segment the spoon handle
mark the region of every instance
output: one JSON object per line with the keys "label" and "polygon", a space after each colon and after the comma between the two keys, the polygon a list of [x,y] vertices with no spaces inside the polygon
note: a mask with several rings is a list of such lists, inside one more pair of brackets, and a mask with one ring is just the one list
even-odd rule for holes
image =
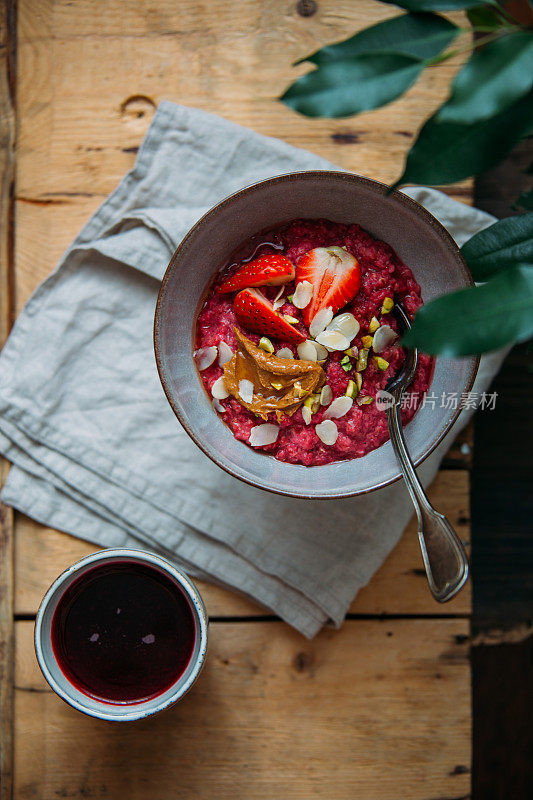
{"label": "spoon handle", "polygon": [[468,578],[468,562],[464,548],[451,525],[443,514],[436,511],[430,503],[419,480],[405,442],[402,426],[399,401],[401,396],[401,392],[394,393],[395,403],[387,411],[391,441],[417,514],[419,539],[424,564],[430,589],[435,599],[440,602],[445,602],[455,596]]}

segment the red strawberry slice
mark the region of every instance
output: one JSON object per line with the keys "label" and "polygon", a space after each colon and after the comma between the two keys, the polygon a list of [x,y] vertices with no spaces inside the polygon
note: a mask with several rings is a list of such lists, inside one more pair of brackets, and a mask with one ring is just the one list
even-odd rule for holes
{"label": "red strawberry slice", "polygon": [[256,333],[270,336],[297,344],[305,341],[307,337],[294,328],[291,324],[284,319],[282,315],[275,311],[272,305],[259,290],[246,288],[238,293],[234,301],[234,307],[237,319],[243,326]]}
{"label": "red strawberry slice", "polygon": [[237,291],[245,288],[266,285],[282,285],[295,279],[295,267],[288,258],[279,254],[269,254],[261,256],[254,260],[241,266],[233,275],[217,287],[217,292],[222,293]]}
{"label": "red strawberry slice", "polygon": [[303,255],[298,262],[296,273],[296,283],[306,280],[313,285],[313,295],[310,303],[303,310],[304,320],[308,326],[316,314],[323,308],[331,307],[334,313],[339,310],[355,297],[360,288],[361,276],[359,265],[357,259],[342,247],[336,246],[316,248]]}

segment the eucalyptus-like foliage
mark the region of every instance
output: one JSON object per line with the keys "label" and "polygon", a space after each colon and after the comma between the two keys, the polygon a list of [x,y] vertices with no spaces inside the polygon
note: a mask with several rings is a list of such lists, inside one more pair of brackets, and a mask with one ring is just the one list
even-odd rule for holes
{"label": "eucalyptus-like foliage", "polygon": [[[440,186],[475,176],[499,163],[521,139],[533,133],[533,28],[523,26],[496,0],[378,0],[407,12],[361,31],[343,41],[325,47],[300,60],[314,66],[312,70],[292,84],[280,99],[294,110],[311,117],[345,117],[385,105],[401,97],[427,67],[434,67],[466,48],[457,45],[468,35],[471,54],[451,83],[449,97],[423,125],[406,158],[404,169],[394,187],[407,183]],[[486,351],[512,341],[520,341],[533,334],[533,214],[525,214],[497,223],[476,236],[462,248],[475,279],[487,284],[444,296],[422,307],[406,340],[426,352],[462,355]],[[461,28],[438,12],[465,10],[468,28]],[[533,190],[522,193],[516,202],[516,210],[533,211]]]}

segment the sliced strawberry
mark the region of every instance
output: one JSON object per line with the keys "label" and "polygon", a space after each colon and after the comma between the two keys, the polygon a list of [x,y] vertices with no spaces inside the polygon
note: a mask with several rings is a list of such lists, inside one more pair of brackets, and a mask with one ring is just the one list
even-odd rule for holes
{"label": "sliced strawberry", "polygon": [[306,340],[306,336],[297,330],[278,313],[259,290],[246,288],[238,293],[234,301],[234,307],[237,319],[243,326],[256,333],[270,336],[297,344]]}
{"label": "sliced strawberry", "polygon": [[339,310],[355,297],[360,288],[361,276],[359,265],[357,259],[342,247],[336,246],[314,248],[300,258],[296,271],[296,283],[306,280],[313,284],[313,295],[311,301],[303,310],[304,319],[308,327],[316,314],[323,308],[331,307],[334,313]]}
{"label": "sliced strawberry", "polygon": [[288,258],[279,254],[271,254],[261,256],[254,260],[241,266],[233,275],[216,288],[218,293],[227,293],[240,290],[245,288],[266,285],[278,285],[287,283],[295,279],[295,267]]}

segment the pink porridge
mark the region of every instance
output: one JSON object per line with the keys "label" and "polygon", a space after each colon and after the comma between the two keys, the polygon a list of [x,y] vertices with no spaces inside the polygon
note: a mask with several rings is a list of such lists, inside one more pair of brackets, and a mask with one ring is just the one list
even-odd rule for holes
{"label": "pink porridge", "polygon": [[[284,462],[312,466],[361,457],[388,441],[387,417],[375,398],[402,366],[405,355],[395,336],[398,328],[392,304],[400,300],[411,319],[422,304],[420,288],[413,275],[388,244],[374,239],[358,225],[302,218],[265,233],[244,244],[225,267],[216,275],[198,316],[195,357],[204,386],[213,398],[214,408],[238,439]],[[401,416],[404,424],[412,418],[431,382],[433,359],[420,353],[418,368]],[[265,281],[272,272],[278,285],[251,283],[242,292],[242,281],[235,291],[222,290],[234,275],[237,280],[247,265],[264,264]],[[347,277],[332,283],[327,261],[318,262],[328,248],[346,262]],[[282,358],[287,360],[286,372],[276,368]],[[236,371],[246,358],[248,372]],[[312,291],[312,298],[302,309],[301,305]],[[260,259],[271,254],[285,259]],[[342,292],[351,297],[343,306]],[[324,317],[325,331],[317,322]],[[333,306],[333,318],[325,305]],[[299,375],[296,363],[303,366]]]}

